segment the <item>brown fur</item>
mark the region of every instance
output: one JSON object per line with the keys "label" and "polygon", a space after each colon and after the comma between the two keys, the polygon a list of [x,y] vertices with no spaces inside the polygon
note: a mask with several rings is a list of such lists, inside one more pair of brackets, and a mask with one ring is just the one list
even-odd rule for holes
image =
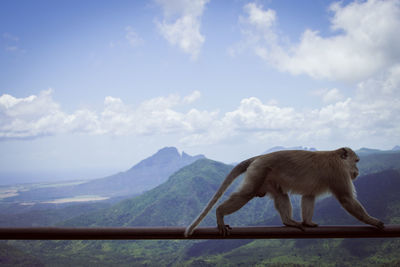
{"label": "brown fur", "polygon": [[[370,216],[356,199],[354,187],[352,182],[358,175],[357,163],[359,158],[354,151],[349,148],[341,148],[333,151],[319,151],[315,152],[296,150],[275,152],[255,157],[242,162],[233,169],[203,211],[185,231],[185,236],[191,235],[196,227],[237,176],[246,171],[246,175],[238,191],[233,194],[217,208],[216,214],[219,231],[223,235],[229,234],[230,227],[224,224],[224,216],[232,213],[238,210],[254,197],[261,197],[268,195],[274,199],[275,206],[281,217],[283,224],[304,230],[304,226],[309,227],[318,226],[312,221],[315,199],[320,194],[331,192],[348,212],[362,222],[373,225],[379,228],[383,228],[383,223],[377,219]],[[297,222],[292,219],[292,208],[289,198],[288,193],[298,194],[302,195],[302,222]]]}

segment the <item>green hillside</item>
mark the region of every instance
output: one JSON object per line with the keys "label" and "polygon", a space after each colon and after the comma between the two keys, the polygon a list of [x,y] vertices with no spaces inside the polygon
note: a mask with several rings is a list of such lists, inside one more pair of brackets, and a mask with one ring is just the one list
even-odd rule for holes
{"label": "green hillside", "polygon": [[[102,201],[100,202],[79,203],[67,204],[61,204],[55,205],[51,204],[33,205],[27,205],[26,207],[22,207],[17,203],[6,204],[1,205],[0,214],[0,227],[28,227],[51,226],[80,215],[103,209],[112,205],[112,201]],[[15,210],[15,212],[10,212],[11,208]]]}
{"label": "green hillside", "polygon": [[29,256],[29,252],[23,251],[12,246],[8,245],[3,242],[1,243],[0,244],[0,266],[7,267],[21,266],[40,267],[44,266],[46,265],[37,258],[30,255]]}
{"label": "green hillside", "polygon": [[[65,222],[64,225],[73,226],[185,226],[193,220],[203,208],[218,188],[225,177],[232,168],[232,166],[206,159],[202,159],[188,166],[183,168],[170,177],[167,182],[137,197],[123,201],[105,210],[87,215],[83,215],[71,220]],[[227,222],[236,225],[253,225],[270,217],[275,215],[275,211],[271,209],[272,202],[267,198],[255,198],[245,208],[227,218]],[[215,212],[213,211],[204,219],[203,225],[215,225]],[[238,181],[228,189],[227,194],[233,191],[240,181],[238,178]]]}
{"label": "green hillside", "polygon": [[374,154],[360,154],[360,161],[358,165],[360,171],[360,175],[364,175],[368,174],[375,173],[390,169],[400,170],[400,151],[390,151],[386,152],[382,152]]}

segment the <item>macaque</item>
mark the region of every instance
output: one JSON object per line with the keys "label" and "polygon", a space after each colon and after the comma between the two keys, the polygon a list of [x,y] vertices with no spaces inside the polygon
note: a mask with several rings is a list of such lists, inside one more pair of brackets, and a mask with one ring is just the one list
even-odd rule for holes
{"label": "macaque", "polygon": [[[326,193],[331,193],[340,203],[346,211],[362,222],[372,225],[380,229],[384,228],[384,223],[368,214],[356,198],[354,186],[352,181],[358,176],[359,172],[356,164],[360,159],[352,149],[346,147],[331,151],[307,151],[299,150],[279,151],[250,158],[238,164],[227,176],[218,190],[198,217],[186,228],[185,236],[190,236],[196,227],[204,218],[213,206],[239,174],[246,172],[245,178],[237,191],[231,194],[227,200],[217,207],[216,214],[218,229],[221,235],[225,236],[229,234],[230,227],[224,223],[224,216],[233,213],[238,210],[254,197],[263,197],[267,195],[271,197],[284,225],[298,228],[302,230],[306,227],[314,227],[319,226],[312,221],[316,196]],[[288,194],[289,192],[302,195],[301,208],[302,222],[298,222],[292,219],[292,207]]]}

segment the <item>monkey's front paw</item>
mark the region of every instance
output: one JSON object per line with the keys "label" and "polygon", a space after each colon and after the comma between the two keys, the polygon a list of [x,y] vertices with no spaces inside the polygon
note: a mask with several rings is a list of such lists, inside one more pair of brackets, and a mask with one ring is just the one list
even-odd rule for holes
{"label": "monkey's front paw", "polygon": [[218,225],[218,228],[220,235],[224,236],[224,237],[229,235],[230,234],[230,230],[233,229],[228,225]]}
{"label": "monkey's front paw", "polygon": [[381,230],[384,229],[384,223],[383,222],[378,220],[374,225],[376,227]]}
{"label": "monkey's front paw", "polygon": [[384,223],[378,219],[377,218],[371,217],[369,221],[367,223],[373,226],[374,226],[379,229],[383,229],[384,227]]}
{"label": "monkey's front paw", "polygon": [[302,225],[305,227],[318,227],[318,224],[317,224],[313,222],[302,222]]}

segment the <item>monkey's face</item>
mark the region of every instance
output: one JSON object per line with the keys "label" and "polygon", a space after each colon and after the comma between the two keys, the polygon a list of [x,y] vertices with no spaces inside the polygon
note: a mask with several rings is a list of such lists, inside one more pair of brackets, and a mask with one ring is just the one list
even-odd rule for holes
{"label": "monkey's face", "polygon": [[360,160],[358,156],[354,153],[354,157],[353,157],[348,160],[352,161],[350,167],[351,165],[350,172],[351,178],[352,180],[356,179],[357,175],[358,177],[359,171],[356,164]]}
{"label": "monkey's face", "polygon": [[352,180],[356,179],[357,175],[358,177],[359,172],[357,167],[355,165],[351,173],[351,176]]}
{"label": "monkey's face", "polygon": [[359,171],[356,165],[359,161],[360,159],[354,151],[349,148],[343,148],[339,150],[340,156],[346,163],[347,166],[349,171],[350,176],[352,180],[356,179],[359,173]]}

